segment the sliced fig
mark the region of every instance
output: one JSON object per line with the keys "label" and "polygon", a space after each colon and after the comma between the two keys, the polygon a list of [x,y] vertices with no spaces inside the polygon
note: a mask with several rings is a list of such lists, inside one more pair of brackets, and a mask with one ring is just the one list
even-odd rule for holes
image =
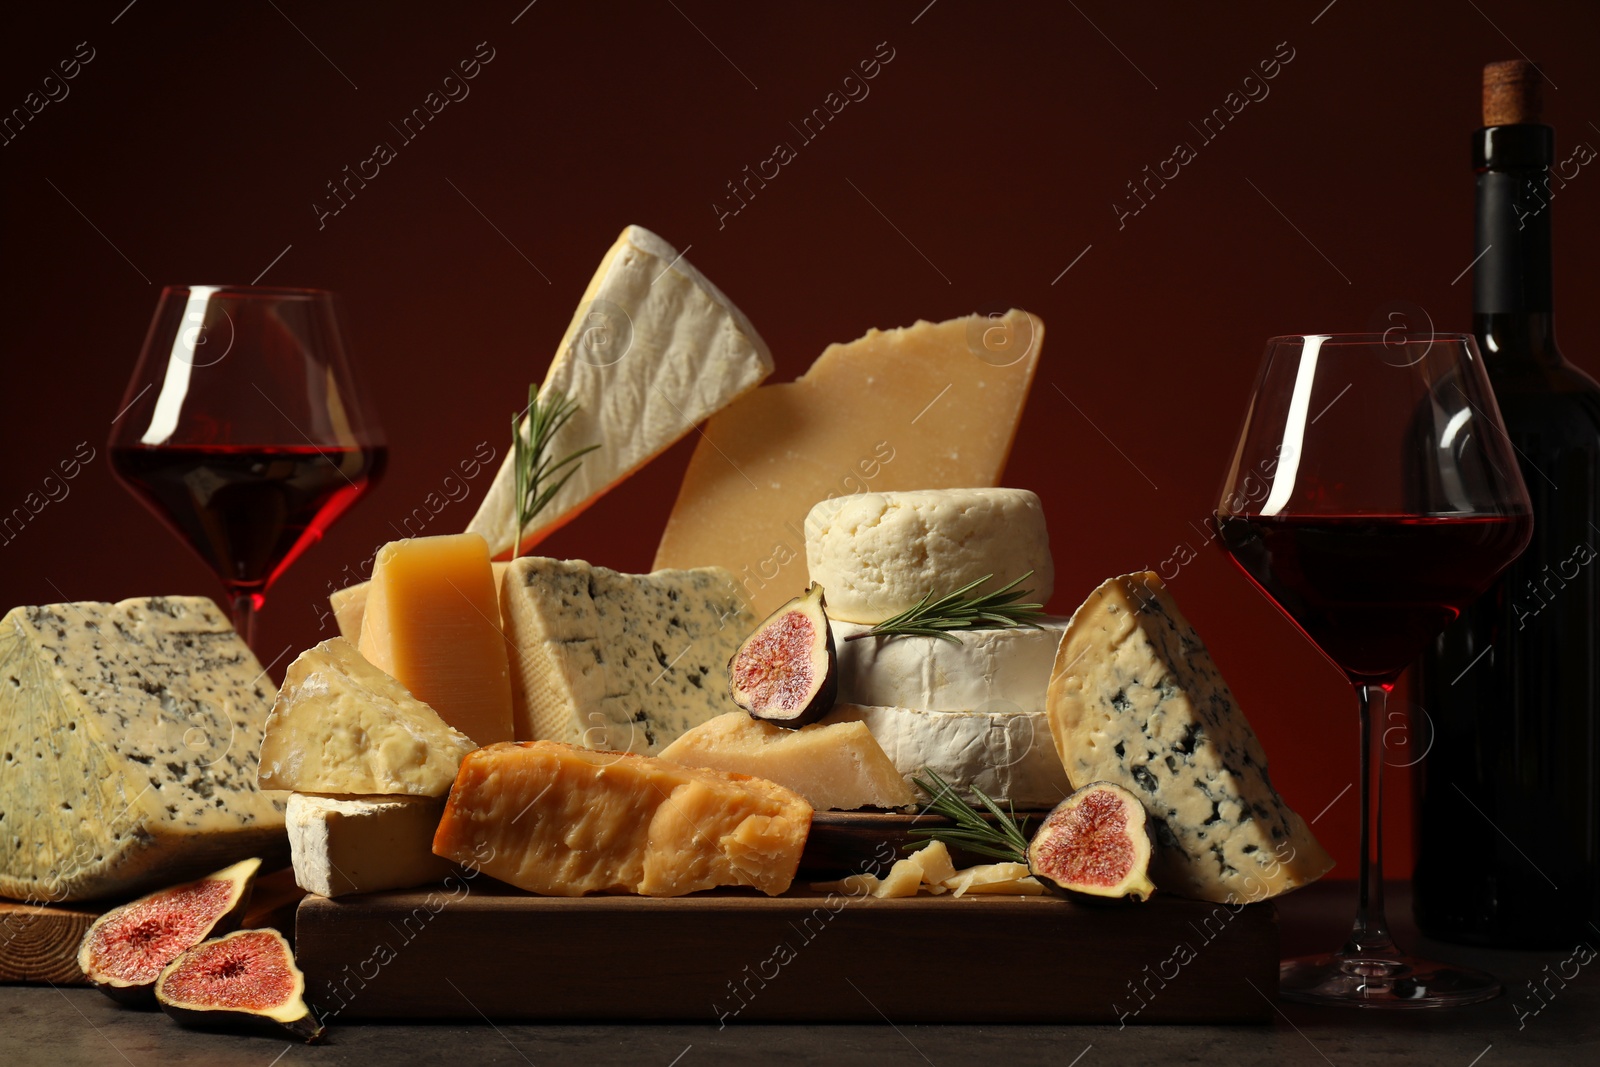
{"label": "sliced fig", "polygon": [[166,966],[155,983],[155,996],[162,1009],[183,1024],[204,1027],[235,1027],[250,1028],[273,1024],[312,1044],[321,1038],[325,1030],[303,999],[306,985],[287,942],[278,931],[264,928],[238,931],[191,947]]}
{"label": "sliced fig", "polygon": [[1132,897],[1144,902],[1156,889],[1147,876],[1152,848],[1146,824],[1146,811],[1138,798],[1119,785],[1101,781],[1079,788],[1051,811],[1033,837],[1027,851],[1028,867],[1039,881],[1059,893],[1078,900],[1105,900]]}
{"label": "sliced fig", "polygon": [[109,911],[95,920],[80,943],[78,963],[86,977],[112,999],[139,1006],[154,1006],[153,987],[163,968],[184,951],[216,934],[236,929],[243,917],[261,860],[253,857],[200,879],[158,891]]}
{"label": "sliced fig", "polygon": [[730,689],[733,700],[753,717],[787,728],[797,728],[819,720],[833,708],[837,694],[837,658],[835,644],[828,622],[823,587],[813,582],[806,593],[785,603],[747,637],[729,661]]}

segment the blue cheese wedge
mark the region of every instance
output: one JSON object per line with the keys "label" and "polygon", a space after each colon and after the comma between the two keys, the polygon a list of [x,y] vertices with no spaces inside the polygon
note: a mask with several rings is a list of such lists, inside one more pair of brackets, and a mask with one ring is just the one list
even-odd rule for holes
{"label": "blue cheese wedge", "polygon": [[257,660],[209,598],[151,597],[111,604],[88,602],[14,608],[0,622],[0,897],[43,903],[124,896],[207,873],[249,856],[284,852],[284,801],[257,788],[257,750],[275,688]]}
{"label": "blue cheese wedge", "polygon": [[731,573],[715,567],[627,574],[579,561],[526,556],[511,563],[504,576],[500,601],[511,661],[514,729],[517,740],[552,740],[585,747],[654,755],[688,730],[719,715],[739,711],[728,692],[727,663],[757,621],[741,601]]}
{"label": "blue cheese wedge", "polygon": [[1259,901],[1311,882],[1334,866],[1301,817],[1289,808],[1270,783],[1264,751],[1204,645],[1154,572],[1125,575],[1104,582],[1072,616],[1058,651],[1046,701],[1050,732],[1073,787],[1104,780],[1124,786],[1144,802],[1157,843],[1151,876],[1160,890],[1222,903]]}

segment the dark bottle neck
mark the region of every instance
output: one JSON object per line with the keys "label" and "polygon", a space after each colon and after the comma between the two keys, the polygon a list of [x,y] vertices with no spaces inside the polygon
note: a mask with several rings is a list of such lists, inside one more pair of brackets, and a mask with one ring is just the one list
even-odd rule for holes
{"label": "dark bottle neck", "polygon": [[1549,172],[1554,154],[1553,128],[1543,125],[1521,124],[1482,128],[1472,136],[1473,163],[1477,174],[1476,259],[1474,267],[1474,328],[1491,366],[1525,359],[1541,363],[1562,362],[1555,343],[1552,318],[1551,231],[1552,200],[1562,183]]}

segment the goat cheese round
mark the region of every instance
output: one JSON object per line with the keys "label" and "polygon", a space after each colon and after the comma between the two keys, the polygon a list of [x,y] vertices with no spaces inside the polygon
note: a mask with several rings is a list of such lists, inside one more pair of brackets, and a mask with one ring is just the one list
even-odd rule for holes
{"label": "goat cheese round", "polygon": [[925,636],[855,637],[872,629],[870,625],[834,620],[830,622],[837,653],[839,701],[845,703],[895,706],[940,711],[965,711],[1001,700],[1023,711],[1042,714],[1046,709],[1046,696],[1058,646],[1068,620],[1062,617],[1045,617],[1037,626],[959,631],[960,644]]}
{"label": "goat cheese round", "polygon": [[997,699],[971,711],[929,711],[898,707],[839,704],[823,722],[862,721],[908,783],[928,768],[939,774],[965,799],[971,799],[972,787],[1019,810],[1042,810],[1053,808],[1072,791],[1051,735],[1046,714],[1025,711]]}
{"label": "goat cheese round", "polygon": [[1022,587],[1031,590],[1030,600],[1046,603],[1053,592],[1054,570],[1040,498],[1030,491],[1005,488],[975,488],[863,493],[826,500],[813,507],[806,521],[806,549],[810,580],[824,586],[830,617],[851,622],[876,624],[915,606],[928,592],[940,597],[987,575],[994,577],[973,592],[991,591],[1032,570]]}

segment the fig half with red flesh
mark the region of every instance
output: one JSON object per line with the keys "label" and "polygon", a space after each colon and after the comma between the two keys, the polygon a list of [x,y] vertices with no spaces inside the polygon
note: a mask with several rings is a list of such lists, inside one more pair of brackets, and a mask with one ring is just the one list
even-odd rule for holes
{"label": "fig half with red flesh", "polygon": [[153,987],[163,968],[184,951],[218,933],[236,929],[243,917],[261,860],[253,857],[198,880],[158,891],[108,911],[93,922],[80,944],[78,962],[85,976],[112,999],[139,1006],[153,1006]]}
{"label": "fig half with red flesh", "polygon": [[837,694],[837,654],[827,615],[823,588],[814,582],[802,596],[791,599],[765,620],[744,641],[729,661],[730,689],[733,700],[751,716],[783,727],[796,728],[818,721],[833,708]]}
{"label": "fig half with red flesh", "polygon": [[310,1044],[319,1040],[325,1031],[303,999],[306,985],[287,942],[278,931],[265,928],[239,931],[201,943],[175,958],[161,973],[155,985],[155,995],[163,1010],[183,1024],[205,1027],[253,1027],[275,1024]]}
{"label": "fig half with red flesh", "polygon": [[1033,837],[1027,851],[1028,866],[1035,877],[1054,891],[1078,900],[1105,900],[1132,897],[1144,902],[1156,889],[1147,876],[1152,849],[1144,806],[1130,791],[1110,782],[1095,782],[1078,789],[1052,810]]}

